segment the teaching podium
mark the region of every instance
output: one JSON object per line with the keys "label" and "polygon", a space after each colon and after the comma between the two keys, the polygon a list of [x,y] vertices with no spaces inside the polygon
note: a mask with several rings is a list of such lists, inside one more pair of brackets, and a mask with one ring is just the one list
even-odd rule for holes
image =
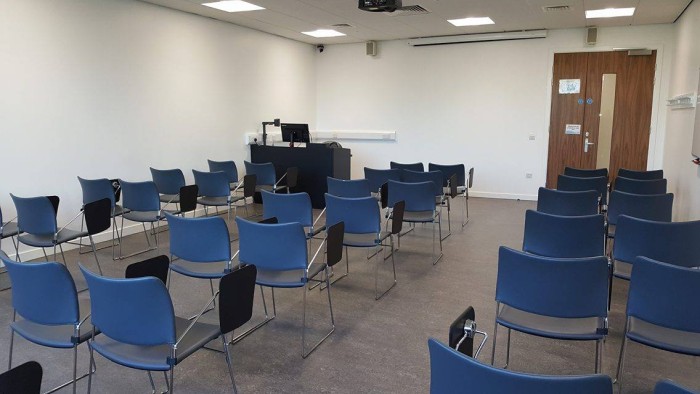
{"label": "teaching podium", "polygon": [[256,163],[273,162],[278,179],[284,175],[288,167],[296,167],[300,170],[297,187],[291,192],[308,192],[313,208],[321,209],[325,207],[325,199],[324,195],[327,191],[327,176],[342,179],[350,179],[350,149],[342,148],[330,148],[323,144],[307,144],[307,147],[290,147],[255,145],[250,145],[251,153],[251,162]]}

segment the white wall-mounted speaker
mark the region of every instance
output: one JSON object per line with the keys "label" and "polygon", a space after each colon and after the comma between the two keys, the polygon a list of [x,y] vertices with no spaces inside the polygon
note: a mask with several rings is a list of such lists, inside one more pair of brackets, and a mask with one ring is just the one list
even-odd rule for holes
{"label": "white wall-mounted speaker", "polygon": [[586,38],[586,44],[589,45],[596,45],[598,32],[597,31],[597,27],[590,27],[587,29]]}
{"label": "white wall-mounted speaker", "polygon": [[376,56],[377,54],[377,42],[375,41],[370,41],[366,42],[366,55],[371,56]]}

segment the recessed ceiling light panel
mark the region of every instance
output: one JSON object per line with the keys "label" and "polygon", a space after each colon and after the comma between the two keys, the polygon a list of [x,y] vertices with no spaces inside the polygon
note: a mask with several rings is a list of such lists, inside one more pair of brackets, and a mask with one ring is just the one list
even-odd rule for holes
{"label": "recessed ceiling light panel", "polygon": [[456,19],[448,20],[448,22],[454,25],[459,27],[464,26],[474,26],[494,24],[494,21],[489,17],[467,17],[469,18]]}
{"label": "recessed ceiling light panel", "polygon": [[217,9],[228,12],[239,12],[260,10],[264,10],[265,8],[247,2],[242,0],[224,0],[226,1],[221,1],[206,3],[202,4],[202,5]]}
{"label": "recessed ceiling light panel", "polygon": [[322,38],[335,37],[345,36],[346,34],[330,29],[317,29],[317,30],[305,32],[302,32],[303,34],[318,38]]}
{"label": "recessed ceiling light panel", "polygon": [[605,8],[607,9],[587,10],[585,11],[586,15],[586,18],[590,19],[597,18],[607,18],[628,16],[632,16],[635,12],[635,8]]}

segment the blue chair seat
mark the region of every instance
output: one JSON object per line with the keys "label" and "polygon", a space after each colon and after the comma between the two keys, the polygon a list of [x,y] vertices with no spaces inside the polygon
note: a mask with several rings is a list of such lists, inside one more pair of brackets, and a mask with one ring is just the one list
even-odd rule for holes
{"label": "blue chair seat", "polygon": [[506,327],[530,334],[543,337],[559,339],[580,340],[591,340],[602,339],[605,335],[597,331],[602,325],[599,317],[583,318],[560,318],[534,314],[514,308],[504,304],[497,318],[497,322]]}
{"label": "blue chair seat", "polygon": [[381,231],[378,238],[376,233],[367,233],[363,234],[353,233],[344,233],[343,245],[353,247],[375,247],[381,243],[385,239],[389,237],[391,233],[387,231]]}
{"label": "blue chair seat", "polygon": [[[37,324],[27,320],[22,319],[12,323],[11,326],[17,334],[34,343],[44,346],[55,348],[73,348],[74,344],[71,339],[74,332],[74,328],[72,324],[64,325],[49,325]],[[93,326],[87,322],[81,326],[80,335],[78,343],[82,343],[91,337]],[[79,300],[79,309],[81,312],[81,320],[90,313],[90,303],[89,299]]]}
{"label": "blue chair seat", "polygon": [[179,194],[161,194],[159,198],[161,202],[166,203],[170,202],[171,203],[180,203],[180,198]]}
{"label": "blue chair seat", "polygon": [[18,230],[17,223],[13,222],[10,222],[3,225],[2,231],[1,238],[5,238],[14,236],[18,234]]}
{"label": "blue chair seat", "polygon": [[434,221],[434,211],[405,211],[404,214],[404,219],[403,217],[404,222],[427,222],[429,223]]}
{"label": "blue chair seat", "polygon": [[199,204],[207,206],[222,206],[227,207],[229,203],[228,197],[222,197],[201,197],[197,200]]}
{"label": "blue chair seat", "polygon": [[164,219],[165,217],[163,215],[159,216],[157,211],[129,211],[122,215],[123,218],[131,221],[140,222],[156,222]]}
{"label": "blue chair seat", "polygon": [[656,325],[634,317],[630,317],[629,325],[628,338],[632,340],[655,348],[693,356],[700,356],[700,333],[696,333],[668,328]]}
{"label": "blue chair seat", "polygon": [[[54,239],[52,234],[41,235],[29,234],[23,234],[18,237],[21,242],[27,245],[37,247],[54,247]],[[68,229],[63,229],[58,234],[56,244],[59,244],[79,238],[88,236],[88,232]]]}
{"label": "blue chair seat", "polygon": [[[170,345],[145,346],[131,345],[115,341],[104,335],[99,335],[91,344],[94,350],[113,362],[132,368],[156,371],[170,371],[170,366],[167,361],[170,355]],[[207,343],[217,338],[222,334],[218,325],[202,323],[196,323],[178,346],[175,364],[193,353]],[[191,322],[185,318],[175,317],[177,338],[184,332]]]}
{"label": "blue chair seat", "polygon": [[[292,288],[303,287],[303,282],[304,274],[303,270],[285,270],[283,271],[267,270],[258,269],[256,283],[263,286],[283,288]],[[308,278],[313,278],[325,269],[325,264],[312,263],[308,271]]]}
{"label": "blue chair seat", "polygon": [[227,262],[214,262],[210,263],[190,262],[182,260],[178,260],[170,263],[170,269],[183,275],[197,278],[210,279],[220,278],[226,274]]}

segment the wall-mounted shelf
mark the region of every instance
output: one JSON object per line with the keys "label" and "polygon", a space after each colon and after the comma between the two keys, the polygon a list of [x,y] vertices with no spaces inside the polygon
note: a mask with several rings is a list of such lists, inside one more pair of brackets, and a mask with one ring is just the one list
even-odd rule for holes
{"label": "wall-mounted shelf", "polygon": [[673,109],[695,108],[697,104],[698,99],[698,95],[695,93],[690,93],[686,94],[680,95],[667,99],[667,105]]}
{"label": "wall-mounted shelf", "polygon": [[[397,140],[396,131],[378,130],[317,130],[310,132],[312,142],[323,142],[329,140],[346,140],[369,141],[384,141],[393,142]],[[252,143],[256,137],[259,143],[262,144],[262,133],[249,132],[245,134],[245,145]],[[267,133],[268,143],[282,143],[281,132],[272,131]]]}

